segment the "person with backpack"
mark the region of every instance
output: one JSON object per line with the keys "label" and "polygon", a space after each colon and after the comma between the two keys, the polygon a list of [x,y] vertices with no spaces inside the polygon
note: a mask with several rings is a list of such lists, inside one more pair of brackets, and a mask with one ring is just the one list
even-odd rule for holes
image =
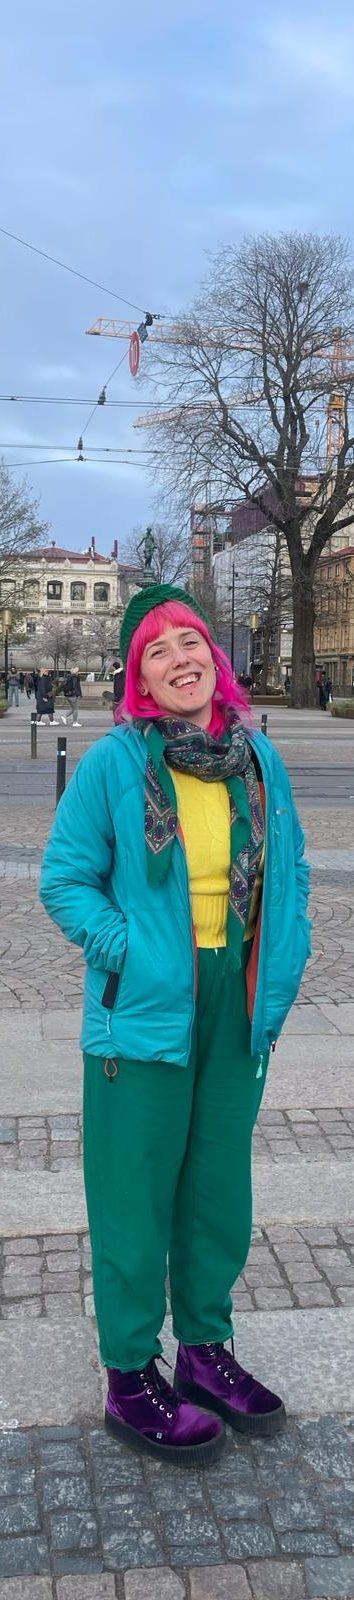
{"label": "person with backpack", "polygon": [[[309,869],[303,858],[304,840],[286,770],[272,741],[253,729],[251,709],[202,605],[185,591],[168,583],[147,586],[131,598],[121,625],[120,648],[126,672],[125,696],[115,714],[115,726],[83,756],[61,800],[43,860],[40,897],[49,914],[70,940],[82,947],[87,965],[82,1042],[84,1054],[84,1172],[93,1261],[94,1294],[102,1361],[107,1369],[106,1427],[117,1439],[161,1461],[206,1466],[224,1447],[224,1422],[243,1436],[273,1436],[284,1426],[286,1415],[282,1397],[239,1365],[233,1339],[232,1290],[245,1265],[250,1244],[252,1208],[251,1161],[252,1133],[262,1099],[271,1051],[296,996],[311,946],[307,909]],[[167,1257],[177,1360],[172,1384],[160,1372],[160,1333],[165,1317]]]}
{"label": "person with backpack", "polygon": [[62,687],[62,692],[67,706],[67,710],[61,714],[61,720],[66,725],[70,716],[72,717],[72,725],[78,727],[82,726],[78,720],[78,709],[79,701],[82,696],[81,684],[79,674],[69,668]]}

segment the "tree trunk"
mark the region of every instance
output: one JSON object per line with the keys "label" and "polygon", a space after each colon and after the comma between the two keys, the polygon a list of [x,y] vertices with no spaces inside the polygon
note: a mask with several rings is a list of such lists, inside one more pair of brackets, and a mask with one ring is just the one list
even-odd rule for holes
{"label": "tree trunk", "polygon": [[304,570],[301,562],[295,572],[293,567],[293,634],[291,704],[295,707],[313,707],[317,704],[316,696],[314,638],[315,609],[312,576]]}
{"label": "tree trunk", "polygon": [[269,666],[270,646],[270,640],[272,624],[267,622],[264,624],[263,637],[263,661],[260,682],[260,688],[262,693],[266,694],[268,679]]}

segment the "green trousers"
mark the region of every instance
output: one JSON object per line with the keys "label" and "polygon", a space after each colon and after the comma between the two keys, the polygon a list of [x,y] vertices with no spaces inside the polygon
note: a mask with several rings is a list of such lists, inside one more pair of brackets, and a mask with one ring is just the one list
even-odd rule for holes
{"label": "green trousers", "polygon": [[142,1062],[115,1057],[118,1073],[111,1079],[106,1075],[104,1059],[86,1054],[84,1058],[84,1173],[93,1262],[94,1298],[103,1364],[127,1371],[144,1366],[162,1348],[158,1337],[165,1317],[165,1285],[168,1257],[174,1334],[189,1344],[228,1340],[232,1331],[230,1290],[245,1264],[250,1244],[252,1212],[251,1171],[252,1133],[264,1087],[265,1067],[260,1078],[258,1060],[251,1058],[244,971],[236,974],[228,966],[225,950],[199,950],[199,987],[190,1058],[186,1069],[160,1061]]}

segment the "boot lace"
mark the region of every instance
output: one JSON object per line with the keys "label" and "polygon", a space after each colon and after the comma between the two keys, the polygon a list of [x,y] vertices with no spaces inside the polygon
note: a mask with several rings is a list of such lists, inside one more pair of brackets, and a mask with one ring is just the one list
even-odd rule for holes
{"label": "boot lace", "polygon": [[[152,1358],[147,1367],[139,1373],[143,1386],[144,1391],[152,1406],[165,1415],[171,1421],[181,1402],[179,1396],[169,1383],[164,1378],[157,1366],[155,1358]],[[158,1358],[165,1366],[169,1365],[162,1356]]]}
{"label": "boot lace", "polygon": [[207,1343],[206,1348],[212,1358],[216,1360],[217,1370],[233,1387],[237,1379],[244,1376],[243,1370],[237,1362],[235,1356],[234,1338],[232,1336],[231,1341],[231,1352],[227,1352],[222,1344],[214,1343]]}

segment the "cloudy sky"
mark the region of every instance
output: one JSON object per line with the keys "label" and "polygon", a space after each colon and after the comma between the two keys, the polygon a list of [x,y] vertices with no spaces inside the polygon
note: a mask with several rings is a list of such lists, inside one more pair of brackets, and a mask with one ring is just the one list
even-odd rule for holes
{"label": "cloudy sky", "polygon": [[[2,73],[0,112],[1,226],[76,268],[138,306],[173,314],[191,301],[206,266],[206,253],[224,242],[237,242],[245,233],[297,228],[353,234],[354,102],[354,18],[352,0],[289,0],[254,0],[250,6],[226,0],[151,0],[124,7],[115,0],[51,0],[10,0],[0,26]],[[127,347],[119,341],[85,338],[85,329],[101,314],[139,320],[140,313],[52,265],[0,234],[1,394],[93,400]],[[74,449],[90,412],[86,406],[1,402],[0,451],[21,479],[23,462],[57,542],[81,549],[95,533],[98,548],[106,552],[117,537],[122,552],[130,528],[156,514],[155,492],[139,454],[124,465],[77,462]],[[98,411],[87,432],[87,445],[135,447],[143,442],[131,425],[143,397],[150,397],[147,355],[138,406]],[[109,391],[110,399],[132,401],[137,395],[126,358]]]}

